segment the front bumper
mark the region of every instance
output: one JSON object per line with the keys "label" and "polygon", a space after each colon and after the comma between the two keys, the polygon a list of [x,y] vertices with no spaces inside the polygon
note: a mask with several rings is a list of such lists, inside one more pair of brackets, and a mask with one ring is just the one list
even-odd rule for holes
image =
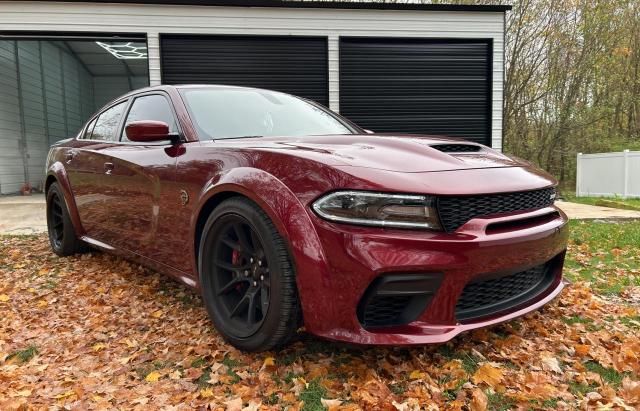
{"label": "front bumper", "polygon": [[[302,302],[306,329],[310,332],[328,339],[364,344],[401,345],[445,342],[464,331],[503,322],[533,311],[556,297],[563,288],[562,271],[568,234],[566,216],[554,206],[530,212],[519,212],[495,218],[474,218],[452,233],[382,229],[333,224],[310,214],[324,251],[324,272],[313,285],[300,284],[305,290]],[[405,323],[380,326],[363,325],[362,304],[372,284],[394,276],[414,276],[420,274],[440,279],[424,287],[432,287],[433,291],[426,304]],[[540,290],[524,300],[514,300],[513,304],[464,320],[456,314],[456,305],[466,285],[488,276],[499,277],[505,273],[513,273],[545,264],[551,277]]]}

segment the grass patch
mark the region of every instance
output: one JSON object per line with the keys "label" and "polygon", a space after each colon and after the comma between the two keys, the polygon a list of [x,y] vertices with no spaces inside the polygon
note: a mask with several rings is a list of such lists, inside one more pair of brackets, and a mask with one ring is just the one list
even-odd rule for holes
{"label": "grass patch", "polygon": [[592,391],[598,386],[595,384],[591,384],[589,385],[581,383],[578,383],[574,381],[570,381],[568,385],[569,385],[569,392],[570,392],[575,396],[582,397],[587,393]]}
{"label": "grass patch", "polygon": [[569,224],[571,233],[571,240],[577,244],[587,244],[591,249],[609,250],[616,248],[633,247],[640,243],[640,223],[635,221],[604,222],[590,221],[570,220]]}
{"label": "grass patch", "polygon": [[326,390],[320,383],[316,378],[308,384],[308,385],[300,394],[299,399],[305,402],[302,411],[324,411],[325,409],[320,400],[326,395]]}
{"label": "grass patch", "polygon": [[8,361],[15,358],[19,363],[25,363],[29,361],[39,353],[37,346],[31,345],[26,348],[22,350],[15,351],[7,357]]}
{"label": "grass patch", "polygon": [[206,364],[206,360],[204,358],[200,357],[195,359],[191,362],[191,367],[194,368],[200,368]]}
{"label": "grass patch", "polygon": [[212,368],[208,367],[204,370],[203,369],[203,374],[196,380],[196,384],[201,388],[205,388],[211,385],[208,381],[211,379],[211,369]]}
{"label": "grass patch", "polygon": [[624,375],[613,369],[605,367],[598,363],[594,361],[589,361],[583,364],[588,371],[594,372],[600,375],[604,381],[608,383],[614,387],[618,387],[622,382]]}
{"label": "grass patch", "polygon": [[500,393],[487,393],[488,401],[488,409],[498,411],[504,411],[512,409],[515,405],[515,401],[512,399]]}
{"label": "grass patch", "polygon": [[473,375],[477,370],[479,366],[478,359],[467,353],[463,352],[455,356],[462,361],[462,366],[465,371],[468,375]]}
{"label": "grass patch", "polygon": [[589,318],[583,317],[576,315],[568,317],[566,317],[562,318],[562,321],[569,325],[580,324],[588,324],[593,322],[593,320]]}
{"label": "grass patch", "polygon": [[620,318],[620,322],[626,326],[630,328],[640,328],[640,315],[635,315],[637,316],[632,316],[624,317]]}
{"label": "grass patch", "polygon": [[404,381],[400,381],[389,385],[389,390],[396,395],[401,395],[405,393],[407,388],[407,383]]}
{"label": "grass patch", "polygon": [[571,194],[562,196],[563,200],[583,204],[591,205],[621,209],[640,210],[640,199],[634,198],[630,198],[624,199],[620,197],[577,197]]}
{"label": "grass patch", "polygon": [[552,399],[547,399],[541,402],[541,406],[545,408],[557,409],[557,405],[559,400],[558,398],[550,398]]}
{"label": "grass patch", "polygon": [[640,253],[637,246],[640,242],[640,222],[634,221],[618,222],[614,223],[593,221],[588,222],[572,220],[570,224],[570,242],[574,245],[579,246],[579,250],[567,254],[566,265],[567,270],[565,272],[568,278],[574,281],[586,281],[591,283],[594,290],[601,294],[608,295],[619,295],[629,286],[640,286],[640,276],[624,275],[624,271],[629,270],[640,269]]}

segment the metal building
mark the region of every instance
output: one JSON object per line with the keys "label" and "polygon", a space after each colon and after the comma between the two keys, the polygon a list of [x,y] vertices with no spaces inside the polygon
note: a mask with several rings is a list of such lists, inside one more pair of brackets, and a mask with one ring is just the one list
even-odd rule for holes
{"label": "metal building", "polygon": [[27,183],[37,189],[41,184],[46,153],[51,142],[74,136],[84,121],[107,101],[129,90],[148,85],[190,83],[232,84],[276,89],[316,100],[366,128],[377,131],[440,134],[462,137],[501,149],[505,13],[510,6],[467,6],[438,4],[260,0],[174,0],[40,1],[0,1],[0,194],[17,192]]}

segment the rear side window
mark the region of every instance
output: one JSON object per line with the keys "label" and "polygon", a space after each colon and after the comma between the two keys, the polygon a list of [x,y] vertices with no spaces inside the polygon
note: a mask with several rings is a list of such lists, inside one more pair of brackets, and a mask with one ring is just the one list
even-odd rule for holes
{"label": "rear side window", "polygon": [[90,139],[96,122],[96,119],[93,119],[89,124],[85,130],[85,131],[82,137],[84,139]]}
{"label": "rear side window", "polygon": [[114,141],[118,141],[118,128],[127,102],[122,102],[108,109],[99,115],[90,138],[96,140]]}
{"label": "rear side window", "polygon": [[155,94],[153,95],[148,95],[136,98],[133,103],[130,109],[125,123],[125,127],[122,131],[122,141],[129,141],[126,135],[126,125],[132,122],[146,120],[161,121],[168,124],[170,132],[176,132],[177,128],[175,118],[169,102],[164,96]]}

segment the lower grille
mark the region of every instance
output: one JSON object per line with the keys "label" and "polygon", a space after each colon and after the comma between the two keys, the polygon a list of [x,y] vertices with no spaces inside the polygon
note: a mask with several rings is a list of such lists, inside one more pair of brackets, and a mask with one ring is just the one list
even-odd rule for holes
{"label": "lower grille", "polygon": [[358,305],[357,314],[360,322],[365,328],[395,326],[409,323],[416,320],[429,304],[440,285],[443,275],[438,273],[431,274],[400,274],[384,275],[375,279],[366,290]]}
{"label": "lower grille", "polygon": [[456,319],[461,320],[467,320],[487,316],[500,311],[514,307],[538,295],[549,287],[553,281],[553,273],[549,268],[549,264],[544,264],[523,271],[501,277],[471,282],[466,285],[456,305]]}
{"label": "lower grille", "polygon": [[364,324],[371,327],[391,325],[401,323],[400,318],[410,301],[411,297],[405,296],[375,296],[365,307],[362,318]]}

